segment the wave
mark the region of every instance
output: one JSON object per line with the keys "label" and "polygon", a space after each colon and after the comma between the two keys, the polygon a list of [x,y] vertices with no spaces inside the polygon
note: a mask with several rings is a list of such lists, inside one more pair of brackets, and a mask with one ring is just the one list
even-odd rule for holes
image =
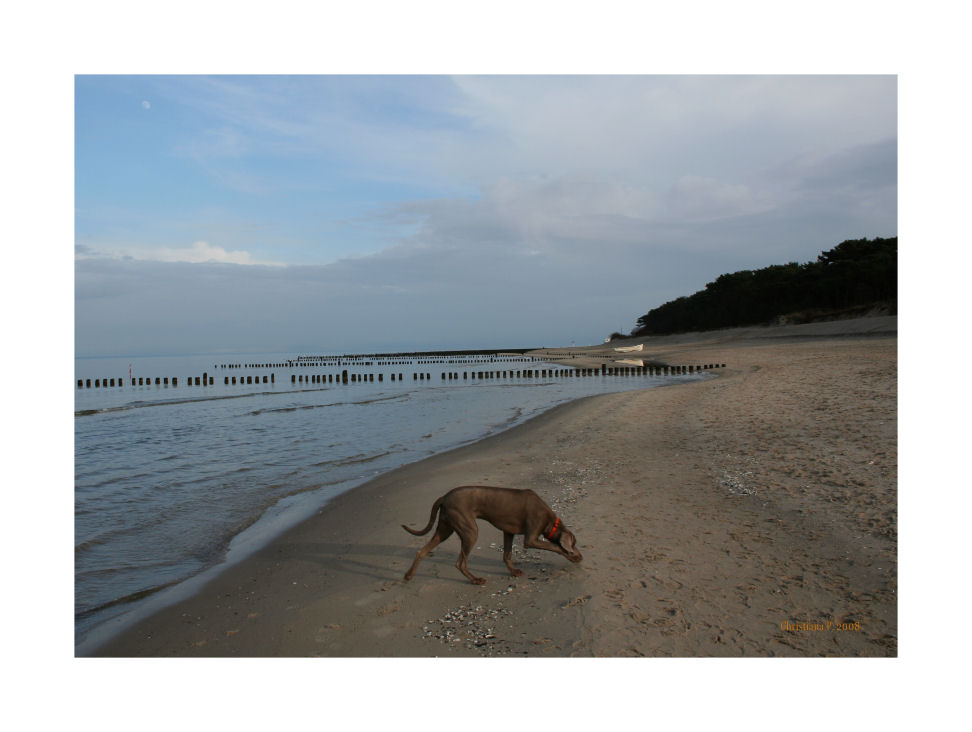
{"label": "wave", "polygon": [[401,449],[393,449],[371,454],[364,453],[339,459],[322,461],[311,464],[309,467],[317,469],[325,467],[343,467],[373,462],[387,456],[404,451]]}
{"label": "wave", "polygon": [[[298,393],[303,393],[319,391],[329,391],[333,387],[326,387],[317,389],[289,389],[285,391],[249,391],[241,393],[222,395],[209,395],[197,397],[189,397],[148,401],[136,401],[121,405],[100,408],[76,410],[75,417],[81,417],[108,413],[121,412],[150,407],[157,407],[199,403],[264,396],[283,396]],[[361,402],[348,402],[351,403],[368,403],[375,400],[365,400]],[[398,395],[390,398],[397,398],[403,395]]]}
{"label": "wave", "polygon": [[136,482],[142,479],[146,479],[153,478],[155,474],[144,472],[130,474],[126,472],[122,477],[116,474],[107,474],[99,480],[91,482],[85,482],[91,480],[91,476],[99,474],[97,471],[87,472],[83,472],[77,471],[75,478],[75,491],[83,494],[95,490],[116,484],[123,480],[129,483]]}
{"label": "wave", "polygon": [[264,414],[283,413],[334,407],[347,406],[362,406],[376,403],[409,399],[410,395],[407,393],[394,395],[377,397],[353,401],[340,401],[317,404],[269,408],[254,410],[250,412],[250,415],[257,416]]}
{"label": "wave", "polygon": [[281,392],[263,391],[265,392],[250,392],[239,394],[172,399],[146,402],[138,401],[122,405],[93,409],[75,410],[75,417],[81,417],[109,413],[121,412],[150,407],[172,406],[176,405],[233,399],[237,399],[275,394],[280,394]]}
{"label": "wave", "polygon": [[163,590],[176,585],[185,580],[184,577],[155,586],[136,591],[75,613],[75,620],[81,620],[113,607],[124,604],[136,602]]}
{"label": "wave", "polygon": [[[324,387],[317,389],[289,389],[285,391],[250,391],[243,393],[224,395],[212,395],[148,401],[136,401],[121,405],[98,408],[76,410],[74,414],[75,418],[122,412],[144,408],[161,407],[264,396],[280,396],[297,393],[304,393],[318,391],[331,391],[334,387]],[[299,410],[348,405],[368,405],[373,403],[411,398],[410,391],[401,394],[350,401],[340,401],[324,404],[254,410],[251,414],[255,416],[265,413],[284,412],[291,412]],[[535,381],[511,384],[504,381],[500,384],[485,382],[466,385],[448,385],[430,387],[436,389],[456,389],[474,387],[482,388],[499,387],[504,389],[523,388],[531,388],[548,385],[554,382],[544,381]]]}

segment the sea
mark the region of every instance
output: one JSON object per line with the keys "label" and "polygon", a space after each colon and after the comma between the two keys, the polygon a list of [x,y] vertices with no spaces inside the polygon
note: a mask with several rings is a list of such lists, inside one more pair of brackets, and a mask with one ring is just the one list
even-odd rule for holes
{"label": "sea", "polygon": [[75,629],[76,653],[128,619],[178,595],[197,580],[251,553],[294,524],[314,514],[332,498],[394,468],[501,432],[557,405],[586,396],[654,387],[706,377],[698,374],[671,376],[621,375],[576,376],[573,369],[544,363],[528,356],[490,353],[439,355],[305,355],[279,354],[79,359],[75,361]]}

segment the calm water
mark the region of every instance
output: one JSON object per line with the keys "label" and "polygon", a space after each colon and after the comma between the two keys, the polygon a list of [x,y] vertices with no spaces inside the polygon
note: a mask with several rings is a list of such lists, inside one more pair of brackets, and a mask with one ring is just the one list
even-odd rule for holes
{"label": "calm water", "polygon": [[[76,379],[124,379],[125,387],[75,388],[75,598],[76,642],[101,623],[134,609],[159,590],[178,583],[224,561],[229,550],[243,554],[319,508],[332,497],[390,469],[501,431],[560,403],[593,394],[637,389],[701,377],[616,376],[478,379],[475,372],[553,368],[524,358],[463,357],[460,362],[401,359],[318,362],[287,365],[296,355],[76,360]],[[374,381],[305,383],[318,375],[339,377],[345,369],[351,374],[374,374]],[[260,377],[257,385],[223,384],[225,377]],[[187,386],[187,380],[205,373],[215,380],[212,386]],[[133,377],[151,378],[152,386],[130,386],[129,366]],[[170,378],[170,386],[154,385],[155,378]],[[441,379],[443,373],[458,373],[459,379]],[[291,375],[304,376],[305,382],[291,383]],[[262,377],[274,374],[275,382],[263,384]]]}

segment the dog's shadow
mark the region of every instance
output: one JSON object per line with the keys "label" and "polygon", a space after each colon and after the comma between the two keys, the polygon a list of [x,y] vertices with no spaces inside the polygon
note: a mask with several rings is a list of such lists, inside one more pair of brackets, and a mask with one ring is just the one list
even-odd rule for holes
{"label": "dog's shadow", "polygon": [[[330,543],[324,542],[282,542],[275,545],[273,555],[267,555],[267,559],[276,562],[287,560],[313,563],[330,572],[355,575],[384,582],[403,580],[403,576],[413,560],[417,549],[402,545]],[[453,581],[464,584],[469,583],[455,567],[460,545],[457,539],[453,543],[448,540],[439,546],[422,561],[413,581],[423,576]],[[500,552],[483,547],[469,556],[468,563],[469,568],[489,576],[497,575],[509,576]]]}

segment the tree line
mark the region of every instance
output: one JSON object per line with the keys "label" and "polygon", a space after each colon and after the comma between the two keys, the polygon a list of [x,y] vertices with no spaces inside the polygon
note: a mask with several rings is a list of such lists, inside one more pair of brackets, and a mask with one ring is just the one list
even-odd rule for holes
{"label": "tree line", "polygon": [[659,306],[639,318],[631,336],[659,335],[783,322],[796,323],[859,314],[880,306],[895,314],[897,303],[897,237],[847,240],[830,250],[822,252],[815,261],[799,264],[795,262],[722,275],[691,296],[683,296]]}

